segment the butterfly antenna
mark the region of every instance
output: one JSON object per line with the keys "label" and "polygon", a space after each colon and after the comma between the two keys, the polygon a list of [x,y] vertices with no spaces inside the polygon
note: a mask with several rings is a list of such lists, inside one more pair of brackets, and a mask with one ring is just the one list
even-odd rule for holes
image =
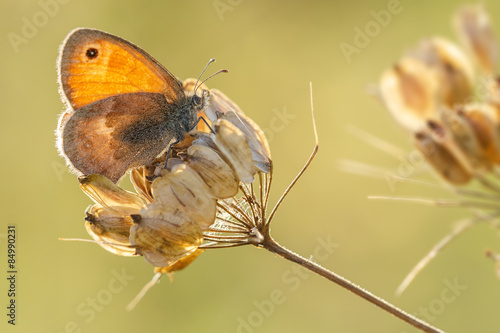
{"label": "butterfly antenna", "polygon": [[229,71],[226,69],[222,69],[214,73],[202,81],[198,87],[200,86],[208,80],[218,74],[222,73],[226,73]]}
{"label": "butterfly antenna", "polygon": [[215,58],[211,58],[213,59],[210,59],[202,71],[197,80],[195,85],[194,92],[195,96],[196,94],[196,90],[197,90],[199,86],[198,84],[202,76],[208,67],[211,63],[215,62]]}

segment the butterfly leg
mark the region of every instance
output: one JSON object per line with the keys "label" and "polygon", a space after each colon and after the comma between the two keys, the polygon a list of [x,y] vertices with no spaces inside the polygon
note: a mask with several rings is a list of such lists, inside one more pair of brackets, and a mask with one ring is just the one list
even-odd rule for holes
{"label": "butterfly leg", "polygon": [[207,126],[212,134],[215,134],[215,132],[204,117],[200,116],[194,123],[190,131],[194,129],[198,124],[201,121],[203,121]]}
{"label": "butterfly leg", "polygon": [[164,169],[167,169],[167,165],[170,153],[173,146],[174,146],[180,142],[182,141],[178,139],[177,140],[169,145],[166,155],[166,159],[164,165]]}
{"label": "butterfly leg", "polygon": [[[200,121],[203,121],[207,126],[210,130],[211,133],[215,134],[215,132],[204,117],[199,117],[194,123],[190,130],[189,131],[193,130],[197,125]],[[165,163],[163,168],[166,170],[169,157],[172,147],[181,142],[183,140],[177,139],[176,141],[170,144],[167,151]]]}

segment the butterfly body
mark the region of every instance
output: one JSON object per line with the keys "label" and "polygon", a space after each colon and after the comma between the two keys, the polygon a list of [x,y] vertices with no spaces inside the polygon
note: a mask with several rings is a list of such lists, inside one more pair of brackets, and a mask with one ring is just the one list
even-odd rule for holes
{"label": "butterfly body", "polygon": [[147,53],[133,44],[116,36],[95,29],[77,29],[69,34],[61,49],[59,63],[59,76],[61,95],[68,105],[68,110],[61,115],[57,132],[59,151],[78,174],[86,175],[97,173],[106,176],[116,183],[130,168],[150,163],[174,141],[183,140],[186,133],[192,130],[196,123],[198,111],[203,110],[207,99],[204,91],[201,96],[195,94],[186,95],[179,80]]}

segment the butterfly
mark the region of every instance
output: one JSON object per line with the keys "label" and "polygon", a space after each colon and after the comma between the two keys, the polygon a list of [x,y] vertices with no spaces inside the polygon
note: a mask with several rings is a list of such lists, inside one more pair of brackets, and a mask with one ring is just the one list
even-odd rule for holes
{"label": "butterfly", "polygon": [[121,38],[99,30],[84,28],[78,28],[69,33],[61,47],[58,62],[58,76],[61,97],[69,108],[61,114],[56,132],[58,150],[75,172],[80,175],[101,174],[116,183],[130,168],[148,164],[174,144],[184,140],[185,134],[195,127],[198,119],[197,114],[202,111],[208,102],[208,92],[202,91],[199,96],[195,88],[192,93],[186,93],[182,87],[182,83],[155,59],[139,47]]}

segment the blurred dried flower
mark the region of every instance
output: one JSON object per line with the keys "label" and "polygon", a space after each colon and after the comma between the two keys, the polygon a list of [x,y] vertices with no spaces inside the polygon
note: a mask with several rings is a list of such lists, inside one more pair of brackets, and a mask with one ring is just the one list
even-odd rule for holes
{"label": "blurred dried flower", "polygon": [[[429,164],[446,180],[454,184],[464,184],[470,181],[471,177],[470,173],[443,142],[444,140],[436,139],[437,135],[433,135],[427,131],[423,131],[415,133],[415,145],[417,149],[424,157]],[[434,132],[441,132],[437,126]]]}
{"label": "blurred dried flower", "polygon": [[[383,73],[380,80],[379,96],[396,120],[411,133],[415,147],[426,162],[420,169],[430,166],[444,183],[444,187],[459,197],[452,200],[411,198],[373,197],[396,200],[404,200],[449,207],[469,207],[474,216],[464,221],[432,249],[413,269],[399,286],[397,293],[401,294],[425,265],[452,240],[472,226],[485,221],[494,225],[500,214],[500,207],[497,203],[500,192],[498,183],[500,155],[500,80],[494,77],[497,58],[497,46],[488,15],[483,6],[464,6],[455,17],[455,25],[462,41],[475,59],[482,72],[489,76],[477,78],[480,87],[474,87],[475,74],[470,61],[456,45],[438,36],[423,40],[394,66]],[[361,134],[363,138],[382,150],[399,155],[398,149],[380,140],[375,141],[366,134]],[[404,181],[425,182],[410,179],[416,174],[416,169],[410,174],[390,174],[389,178]],[[473,181],[479,182],[481,190],[462,188]]]}
{"label": "blurred dried flower", "polygon": [[[399,123],[413,133],[416,147],[439,175],[451,184],[462,185],[491,171],[494,165],[499,163],[498,136],[498,107],[492,103],[496,98],[494,93],[497,89],[491,83],[497,80],[490,80],[489,94],[480,103],[476,102],[473,87],[474,72],[470,62],[461,50],[451,42],[441,37],[433,37],[422,41],[393,67],[382,74],[380,82],[380,95],[383,101]],[[479,31],[485,30],[492,31],[482,7],[464,7],[456,19],[456,23],[466,35],[467,44],[475,45],[475,53],[483,53],[487,43],[481,39]]]}
{"label": "blurred dried flower", "polygon": [[383,101],[389,110],[401,125],[412,131],[420,130],[424,128],[426,119],[436,119],[437,97],[438,84],[434,77],[433,72],[421,62],[411,58],[404,58],[394,66],[383,73],[380,82],[380,90]]}
{"label": "blurred dried flower", "polygon": [[469,5],[465,6],[458,11],[454,20],[455,26],[461,40],[475,59],[481,70],[487,74],[493,74],[498,55],[498,46],[494,35],[489,16],[483,4],[476,5]]}

